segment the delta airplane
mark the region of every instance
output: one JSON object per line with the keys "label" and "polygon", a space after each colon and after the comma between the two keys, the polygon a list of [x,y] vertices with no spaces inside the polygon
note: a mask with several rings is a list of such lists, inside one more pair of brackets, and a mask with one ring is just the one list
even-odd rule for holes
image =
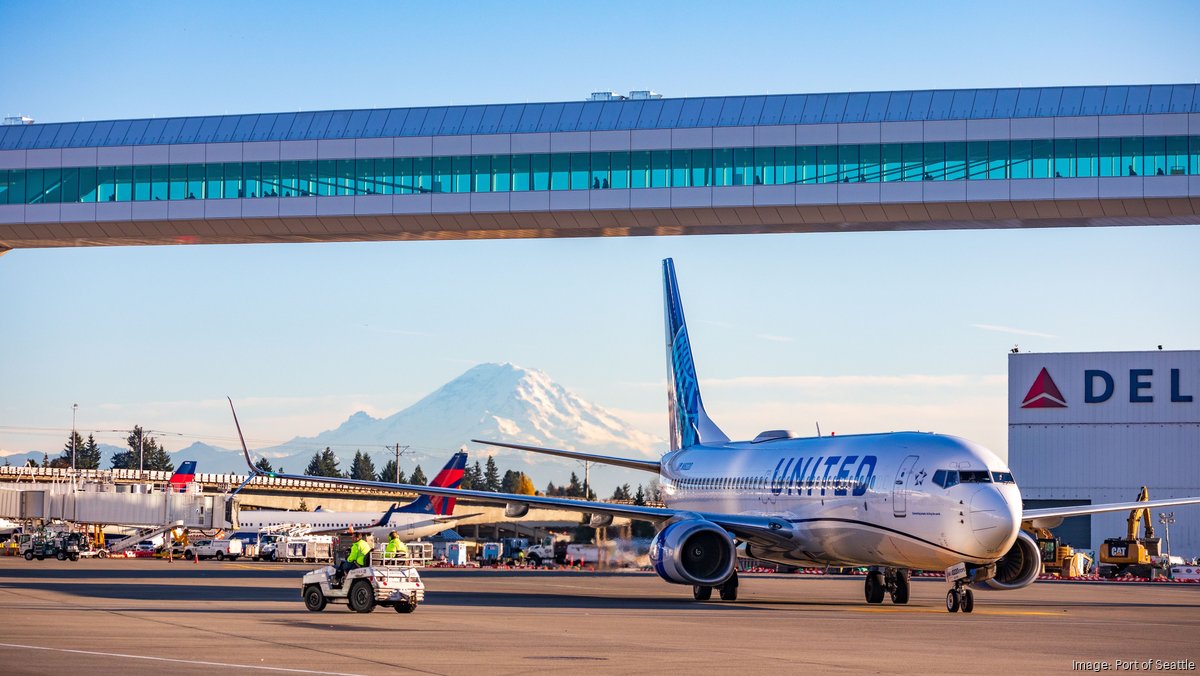
{"label": "delta airplane", "polygon": [[[691,586],[695,600],[709,600],[715,589],[722,600],[736,601],[739,583],[735,565],[739,543],[752,558],[796,566],[866,567],[865,602],[878,605],[887,594],[896,605],[909,602],[909,570],[944,570],[951,587],[946,596],[947,611],[973,611],[973,587],[1009,590],[1030,586],[1042,571],[1038,543],[1022,526],[1053,528],[1068,516],[1199,503],[1197,498],[1023,510],[1019,488],[1007,465],[987,448],[954,436],[912,432],[798,438],[785,431],[767,431],[748,441],[731,441],[709,417],[702,402],[672,260],[663,261],[670,442],[670,451],[656,462],[481,440],[475,442],[647,471],[658,476],[664,508],[348,480],[327,480],[349,485],[395,488],[431,495],[505,505],[509,517],[523,516],[531,506],[590,514],[590,525],[605,526],[616,516],[651,521],[658,528],[649,552],[656,573],[669,583]],[[311,477],[267,473],[255,468],[243,442],[247,462],[254,473],[300,480]]]}
{"label": "delta airplane", "polygon": [[[395,504],[387,512],[335,512],[319,509],[313,512],[305,512],[274,510],[248,510],[239,513],[239,527],[248,531],[267,527],[293,524],[309,526],[315,532],[344,531],[348,529],[369,532],[379,538],[394,530],[404,539],[414,539],[432,535],[452,527],[454,523],[470,515],[454,516],[455,499],[438,496],[421,495],[416,500],[404,505]],[[430,483],[430,487],[456,489],[461,485],[468,454],[460,451],[454,455]]]}

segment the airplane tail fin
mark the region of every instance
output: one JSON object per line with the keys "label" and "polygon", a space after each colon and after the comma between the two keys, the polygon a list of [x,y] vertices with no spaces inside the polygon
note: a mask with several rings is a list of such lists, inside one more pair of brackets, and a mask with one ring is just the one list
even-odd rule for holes
{"label": "airplane tail fin", "polygon": [[170,478],[169,485],[172,489],[181,492],[185,490],[187,485],[195,480],[195,472],[198,461],[190,460],[182,463]]}
{"label": "airplane tail fin", "polygon": [[708,416],[703,405],[697,379],[681,300],[672,259],[668,258],[663,261],[664,298],[671,447],[671,451],[702,443],[725,443],[730,440]]}
{"label": "airplane tail fin", "polygon": [[[423,495],[412,502],[402,506],[394,506],[384,518],[384,524],[393,512],[403,513],[424,513],[444,516],[453,514],[455,503],[455,498],[435,497]],[[434,487],[453,488],[459,488],[464,474],[467,460],[467,454],[461,451],[454,454],[448,462],[429,484]]]}

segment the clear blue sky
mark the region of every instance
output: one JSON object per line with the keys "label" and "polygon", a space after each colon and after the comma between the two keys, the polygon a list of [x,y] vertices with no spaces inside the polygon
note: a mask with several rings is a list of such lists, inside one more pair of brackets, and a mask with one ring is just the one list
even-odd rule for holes
{"label": "clear blue sky", "polygon": [[[774,427],[852,432],[916,428],[961,434],[1005,453],[1007,349],[1057,351],[1199,347],[1200,227],[524,241],[19,250],[0,257],[0,453],[61,448],[66,432],[18,433],[4,428],[69,428],[74,402],[81,430],[149,426],[229,445],[230,427],[222,396],[240,399],[251,436],[264,443],[320,432],[358,410],[389,415],[480,361],[509,361],[541,370],[586,398],[620,412],[641,429],[665,437],[659,259],[675,256],[708,410],[736,438]],[[1124,3],[461,3],[102,3],[0,3],[0,38],[7,64],[0,71],[0,114],[24,113],[43,121],[366,107],[581,99],[593,90],[651,88],[668,95],[1196,81],[1200,3]]]}

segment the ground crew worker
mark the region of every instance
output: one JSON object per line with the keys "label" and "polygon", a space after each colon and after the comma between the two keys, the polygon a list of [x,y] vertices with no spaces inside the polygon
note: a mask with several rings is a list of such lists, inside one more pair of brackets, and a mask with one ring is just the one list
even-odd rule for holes
{"label": "ground crew worker", "polygon": [[389,534],[389,540],[385,548],[385,558],[392,559],[407,559],[407,547],[405,543],[399,539],[398,533],[392,530]]}
{"label": "ground crew worker", "polygon": [[369,547],[362,539],[362,534],[356,531],[353,535],[353,541],[346,559],[338,564],[335,586],[340,586],[346,573],[350,571],[365,565],[366,558],[369,553]]}

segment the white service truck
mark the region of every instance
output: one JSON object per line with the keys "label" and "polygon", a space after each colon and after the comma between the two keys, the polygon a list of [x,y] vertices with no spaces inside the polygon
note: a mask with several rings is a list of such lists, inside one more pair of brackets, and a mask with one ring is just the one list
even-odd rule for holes
{"label": "white service truck", "polygon": [[539,543],[529,546],[525,551],[527,561],[535,566],[552,563],[560,565],[572,564],[593,565],[612,561],[615,550],[615,543],[593,544],[571,543],[564,539],[549,536],[542,539]]}
{"label": "white service truck", "polygon": [[190,543],[183,547],[183,554],[185,558],[198,558],[202,559],[213,558],[220,560],[230,559],[235,560],[243,554],[243,542],[239,539],[201,539]]}

